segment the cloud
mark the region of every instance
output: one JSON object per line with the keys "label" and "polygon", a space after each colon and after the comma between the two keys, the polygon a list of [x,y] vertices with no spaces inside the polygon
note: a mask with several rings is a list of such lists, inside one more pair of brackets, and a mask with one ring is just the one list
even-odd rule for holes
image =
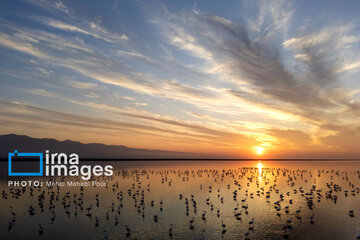
{"label": "cloud", "polygon": [[336,71],[336,73],[339,73],[347,71],[355,70],[359,68],[360,68],[360,61],[356,61],[354,62],[345,64],[342,68]]}
{"label": "cloud", "polygon": [[[53,34],[45,32],[19,28],[9,25],[4,26],[13,31],[13,34],[0,34],[0,45],[22,52],[46,61],[47,64],[51,64],[55,66],[62,66],[80,73],[87,77],[94,79],[104,84],[113,85],[129,89],[138,93],[147,94],[160,97],[165,97],[179,101],[185,101],[193,104],[197,99],[200,101],[216,98],[211,92],[203,90],[202,88],[180,83],[179,81],[173,79],[159,78],[155,75],[138,73],[136,70],[117,62],[106,55],[101,54],[98,50],[80,41],[66,38]],[[76,87],[84,87],[84,83],[80,82],[73,85]],[[76,46],[76,42],[81,43]]]}
{"label": "cloud", "polygon": [[108,32],[105,28],[93,22],[89,22],[85,23],[83,27],[73,25],[57,20],[49,18],[33,18],[43,24],[44,24],[54,28],[70,32],[73,32],[91,36],[95,38],[103,40],[107,42],[120,44],[123,41],[129,40],[129,39],[125,34],[119,35],[116,33],[112,33]]}
{"label": "cloud", "polygon": [[[212,73],[222,80],[240,84],[248,84],[245,89],[233,86],[227,92],[250,104],[298,116],[302,122],[306,122],[319,129],[323,129],[328,122],[354,124],[354,117],[360,110],[360,105],[352,96],[351,91],[341,87],[338,73],[349,70],[359,68],[357,61],[345,64],[345,60],[349,55],[349,46],[358,40],[351,35],[355,24],[337,25],[329,26],[323,29],[308,29],[304,27],[297,32],[298,36],[286,39],[288,33],[285,25],[290,24],[291,18],[294,12],[281,1],[277,1],[277,8],[267,8],[269,12],[260,12],[258,21],[249,27],[244,24],[235,23],[226,18],[197,10],[193,12],[182,12],[175,18],[172,13],[166,21],[162,21],[164,31],[169,36],[170,44],[194,56],[205,60],[204,66],[209,67]],[[286,135],[293,140],[300,138],[297,144],[306,146],[308,134],[292,130],[285,132],[268,131],[269,135],[282,139]],[[294,52],[294,65],[285,62],[283,55]],[[266,28],[266,31],[260,31],[261,28]],[[264,21],[265,17],[272,21]],[[284,43],[279,46],[278,41]],[[272,32],[278,34],[268,34]]]}
{"label": "cloud", "polygon": [[333,133],[326,136],[322,137],[319,138],[320,142],[325,146],[327,146],[331,149],[334,149],[338,151],[346,156],[350,154],[354,158],[358,158],[358,154],[360,154],[360,151],[358,147],[358,143],[360,140],[360,126],[334,126],[336,127],[332,129],[337,129]]}
{"label": "cloud", "polygon": [[[53,134],[62,135],[62,132],[71,132],[75,131],[79,133],[85,132],[95,137],[101,134],[106,136],[108,134],[113,135],[120,134],[121,139],[125,139],[124,135],[128,141],[132,141],[142,137],[150,140],[154,137],[170,140],[177,142],[177,139],[187,140],[185,145],[191,143],[195,144],[193,147],[196,148],[196,144],[216,147],[229,146],[228,140],[232,141],[236,140],[238,144],[242,144],[246,145],[254,142],[239,134],[217,130],[198,125],[178,121],[178,120],[141,114],[131,113],[114,108],[108,107],[107,108],[115,113],[130,117],[133,119],[142,119],[152,122],[125,121],[111,120],[103,118],[99,118],[83,116],[77,114],[65,113],[32,106],[18,102],[12,103],[0,101],[1,109],[1,114],[0,121],[6,124],[6,129],[1,130],[3,132],[10,129],[15,130],[18,125],[27,125],[27,131],[31,131],[32,135],[41,128],[43,133],[49,131]],[[154,125],[154,122],[161,123],[160,125]],[[94,107],[95,103],[87,105]],[[181,130],[186,127],[187,131]],[[103,104],[102,109],[106,108]]]}
{"label": "cloud", "polygon": [[284,148],[286,148],[286,146],[291,146],[297,148],[302,148],[311,144],[312,142],[310,135],[298,130],[289,129],[285,130],[277,129],[271,129],[267,132],[272,136],[277,138],[280,140],[277,144]]}
{"label": "cloud", "polygon": [[76,81],[70,79],[66,79],[65,81],[64,79],[65,84],[69,86],[69,87],[81,89],[88,90],[94,90],[94,89],[98,88],[98,84],[90,82],[86,82]]}
{"label": "cloud", "polygon": [[292,18],[294,14],[294,9],[291,2],[280,0],[271,1],[261,2],[257,1],[257,9],[256,7],[258,13],[255,18],[253,17],[249,17],[245,18],[246,24],[251,31],[259,33],[261,32],[267,39],[272,37],[277,34],[287,33],[288,27],[291,23]]}
{"label": "cloud", "polygon": [[201,114],[193,112],[188,112],[188,114],[196,118],[203,119],[211,119],[211,117],[207,115],[203,114]]}
{"label": "cloud", "polygon": [[0,34],[0,44],[1,46],[16,50],[22,52],[29,54],[36,57],[45,59],[49,57],[48,56],[40,50],[35,48],[34,46],[29,43],[26,43],[19,40],[14,36],[13,38],[7,34],[1,33]]}
{"label": "cloud", "polygon": [[55,12],[53,11],[58,12],[65,13],[66,15],[71,17],[73,14],[73,13],[72,9],[68,8],[62,1],[58,0],[53,1],[43,0],[26,0],[26,2],[41,8],[46,11]]}

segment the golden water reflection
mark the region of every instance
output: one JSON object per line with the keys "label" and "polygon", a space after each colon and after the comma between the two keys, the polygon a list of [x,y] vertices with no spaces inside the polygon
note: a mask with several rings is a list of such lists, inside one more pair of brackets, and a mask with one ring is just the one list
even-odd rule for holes
{"label": "golden water reflection", "polygon": [[[110,164],[114,166],[114,176],[110,178],[96,178],[101,182],[107,182],[108,187],[86,187],[82,189],[71,187],[50,188],[8,187],[6,173],[1,174],[0,188],[4,191],[0,200],[0,239],[38,239],[39,223],[45,230],[40,239],[83,239],[127,239],[126,225],[132,230],[129,239],[227,239],[243,239],[247,236],[252,239],[282,239],[285,235],[292,239],[355,239],[359,233],[360,219],[360,162],[273,162],[260,160],[243,162],[237,161],[180,161],[166,162],[155,161],[133,162],[91,162],[86,164]],[[35,209],[33,215],[28,212],[30,207]],[[349,216],[350,209],[355,212],[354,217]],[[0,168],[6,171],[6,162]],[[41,180],[50,180],[46,178],[35,178]],[[225,230],[221,224],[226,224]]]}
{"label": "golden water reflection", "polygon": [[262,169],[263,167],[261,162],[260,161],[257,165],[258,171],[258,176],[259,174],[258,179],[261,183],[262,181]]}

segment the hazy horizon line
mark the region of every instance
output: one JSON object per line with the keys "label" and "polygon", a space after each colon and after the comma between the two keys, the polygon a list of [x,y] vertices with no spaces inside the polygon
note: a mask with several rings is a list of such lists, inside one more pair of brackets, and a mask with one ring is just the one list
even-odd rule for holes
{"label": "hazy horizon line", "polygon": [[[276,159],[278,158],[271,159],[243,158],[245,159],[237,158],[228,158],[230,159],[222,158],[169,158],[138,158],[130,159],[126,158],[122,159],[109,158],[105,159],[91,158],[83,158],[80,160],[85,161],[123,161],[121,162],[130,161],[265,161],[263,162],[270,161],[320,161],[318,162],[324,161],[322,162],[331,161],[360,161],[360,159],[356,159],[328,158],[315,158],[303,159],[299,158],[289,159],[291,158],[283,159]],[[16,161],[32,161],[34,160],[19,159]],[[9,159],[5,158],[0,158],[0,161],[6,161]]]}

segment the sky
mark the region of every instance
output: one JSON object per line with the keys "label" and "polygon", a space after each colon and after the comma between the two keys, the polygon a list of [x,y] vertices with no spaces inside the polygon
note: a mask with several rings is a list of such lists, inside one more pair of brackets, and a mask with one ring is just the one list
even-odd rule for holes
{"label": "sky", "polygon": [[360,1],[284,1],[99,1],[33,0],[15,1],[1,0],[0,8],[0,134],[12,133],[44,138],[69,139],[87,143],[93,142],[141,148],[202,153],[219,157],[252,158],[360,158],[360,53]]}

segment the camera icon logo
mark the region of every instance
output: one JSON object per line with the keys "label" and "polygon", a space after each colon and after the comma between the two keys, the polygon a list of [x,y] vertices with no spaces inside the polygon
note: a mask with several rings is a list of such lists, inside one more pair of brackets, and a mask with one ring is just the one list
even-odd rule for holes
{"label": "camera icon logo", "polygon": [[[8,153],[8,176],[43,176],[43,153],[20,153],[16,150],[12,153],[13,152]],[[18,158],[25,157],[30,157],[39,159],[39,172],[13,172],[12,166],[12,162],[14,157],[20,157]]]}

